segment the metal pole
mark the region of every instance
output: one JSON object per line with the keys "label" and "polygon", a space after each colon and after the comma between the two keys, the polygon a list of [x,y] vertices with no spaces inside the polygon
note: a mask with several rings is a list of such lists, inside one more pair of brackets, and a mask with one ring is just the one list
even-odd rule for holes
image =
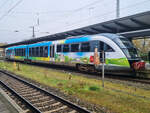
{"label": "metal pole", "polygon": [[33,33],[32,37],[35,38],[35,33],[34,26],[32,27],[33,29]]}
{"label": "metal pole", "polygon": [[120,0],[117,0],[116,3],[116,18],[119,18],[120,16]]}
{"label": "metal pole", "polygon": [[105,63],[104,55],[104,51],[102,51],[102,87],[104,87],[104,61]]}
{"label": "metal pole", "polygon": [[37,13],[37,23],[38,27],[40,23],[39,17],[39,13]]}

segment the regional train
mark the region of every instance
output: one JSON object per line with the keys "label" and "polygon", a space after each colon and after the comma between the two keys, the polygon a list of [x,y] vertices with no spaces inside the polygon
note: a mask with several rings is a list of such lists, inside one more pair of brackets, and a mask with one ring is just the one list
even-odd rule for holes
{"label": "regional train", "polygon": [[34,62],[43,63],[54,64],[72,66],[77,68],[80,70],[92,71],[95,70],[101,70],[103,58],[105,62],[104,65],[106,71],[125,71],[129,72],[129,70],[141,69],[144,68],[144,63],[142,62],[140,57],[139,57],[136,49],[130,41],[126,38],[122,36],[116,34],[106,33],[101,33],[103,34],[89,35],[81,36],[69,37],[65,39],[61,40],[49,41],[37,43],[32,44],[15,46],[6,48],[5,51],[5,58],[11,60],[18,60],[28,62]]}

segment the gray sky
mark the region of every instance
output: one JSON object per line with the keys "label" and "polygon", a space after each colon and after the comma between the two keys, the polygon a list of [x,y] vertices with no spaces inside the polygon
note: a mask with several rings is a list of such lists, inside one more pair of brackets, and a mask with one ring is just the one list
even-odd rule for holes
{"label": "gray sky", "polygon": [[[0,0],[0,42],[4,42],[11,43],[20,41],[32,38],[32,30],[31,26],[35,26],[35,31],[36,37],[44,36],[69,30],[74,29],[93,24],[109,20],[114,19],[116,14],[116,0],[22,0],[18,6],[14,7],[20,0]],[[122,17],[142,12],[149,11],[150,9],[150,0],[120,0],[120,17]],[[37,25],[37,21],[39,17],[39,25]],[[19,32],[14,32],[17,31]]]}

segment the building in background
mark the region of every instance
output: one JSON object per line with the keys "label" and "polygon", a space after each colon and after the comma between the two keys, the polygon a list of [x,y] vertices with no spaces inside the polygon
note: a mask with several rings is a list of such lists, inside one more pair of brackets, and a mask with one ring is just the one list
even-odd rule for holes
{"label": "building in background", "polygon": [[139,51],[140,55],[141,55],[142,59],[148,61],[149,60],[148,55],[149,51],[150,53],[150,39],[145,37],[145,38],[142,37],[141,39],[137,39],[132,41],[134,45]]}
{"label": "building in background", "polygon": [[[0,59],[4,57],[3,56],[5,55],[4,49],[2,48],[0,48]],[[5,45],[5,43],[0,43],[0,46]]]}

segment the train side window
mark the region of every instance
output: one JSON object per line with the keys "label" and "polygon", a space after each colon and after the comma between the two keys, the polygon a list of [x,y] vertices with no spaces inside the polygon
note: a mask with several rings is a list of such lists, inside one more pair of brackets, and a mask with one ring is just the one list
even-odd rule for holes
{"label": "train side window", "polygon": [[20,49],[18,49],[18,56],[20,56]]}
{"label": "train side window", "polygon": [[22,56],[24,56],[24,47],[22,50]]}
{"label": "train side window", "polygon": [[105,51],[104,50],[104,42],[101,42],[100,40],[99,45],[99,52]]}
{"label": "train side window", "polygon": [[25,56],[25,48],[23,48],[23,56]]}
{"label": "train side window", "polygon": [[18,51],[18,56],[20,56],[20,52],[19,54],[20,50],[19,48]]}
{"label": "train side window", "polygon": [[19,56],[19,49],[17,49],[17,56]]}
{"label": "train side window", "polygon": [[44,57],[48,57],[48,46],[47,46],[45,47],[44,48]]}
{"label": "train side window", "polygon": [[18,49],[18,56],[20,56],[21,52],[20,54],[20,49]]}
{"label": "train side window", "polygon": [[39,57],[39,47],[36,47],[36,57]]}
{"label": "train side window", "polygon": [[22,49],[20,49],[20,56],[22,56]]}
{"label": "train side window", "polygon": [[105,51],[106,52],[114,52],[114,49],[107,44],[103,42],[100,41],[99,46],[99,52]]}
{"label": "train side window", "polygon": [[32,57],[34,57],[34,48],[32,48]]}
{"label": "train side window", "polygon": [[40,57],[43,57],[43,47],[40,47]]}
{"label": "train side window", "polygon": [[17,49],[15,49],[15,56],[17,56]]}
{"label": "train side window", "polygon": [[33,56],[31,54],[31,48],[29,48],[29,57]]}
{"label": "train side window", "polygon": [[25,48],[23,48],[23,56],[25,56]]}
{"label": "train side window", "polygon": [[14,50],[15,52],[15,57],[16,55],[16,49]]}
{"label": "train side window", "polygon": [[36,47],[34,47],[34,57],[36,57]]}
{"label": "train side window", "polygon": [[94,52],[96,47],[97,49],[99,45],[99,41],[95,40],[94,41],[90,41],[90,51],[93,52]]}
{"label": "train side window", "polygon": [[69,52],[69,45],[67,44],[65,45],[63,45],[63,52]]}
{"label": "train side window", "polygon": [[14,49],[16,50],[15,56],[18,56],[18,49]]}
{"label": "train side window", "polygon": [[114,49],[107,44],[104,45],[104,50],[107,52],[114,52]]}
{"label": "train side window", "polygon": [[90,52],[90,46],[89,42],[85,42],[87,43],[81,43],[81,52]]}
{"label": "train side window", "polygon": [[71,52],[79,52],[79,44],[71,44]]}
{"label": "train side window", "polygon": [[17,56],[21,56],[21,52],[20,49],[18,49],[19,53],[18,52],[19,55]]}
{"label": "train side window", "polygon": [[23,49],[21,49],[21,56],[23,56],[24,52],[23,54]]}
{"label": "train side window", "polygon": [[62,48],[62,45],[57,45],[57,52],[61,52]]}
{"label": "train side window", "polygon": [[21,49],[21,56],[23,56],[23,49]]}
{"label": "train side window", "polygon": [[19,49],[17,49],[17,56],[19,56]]}

